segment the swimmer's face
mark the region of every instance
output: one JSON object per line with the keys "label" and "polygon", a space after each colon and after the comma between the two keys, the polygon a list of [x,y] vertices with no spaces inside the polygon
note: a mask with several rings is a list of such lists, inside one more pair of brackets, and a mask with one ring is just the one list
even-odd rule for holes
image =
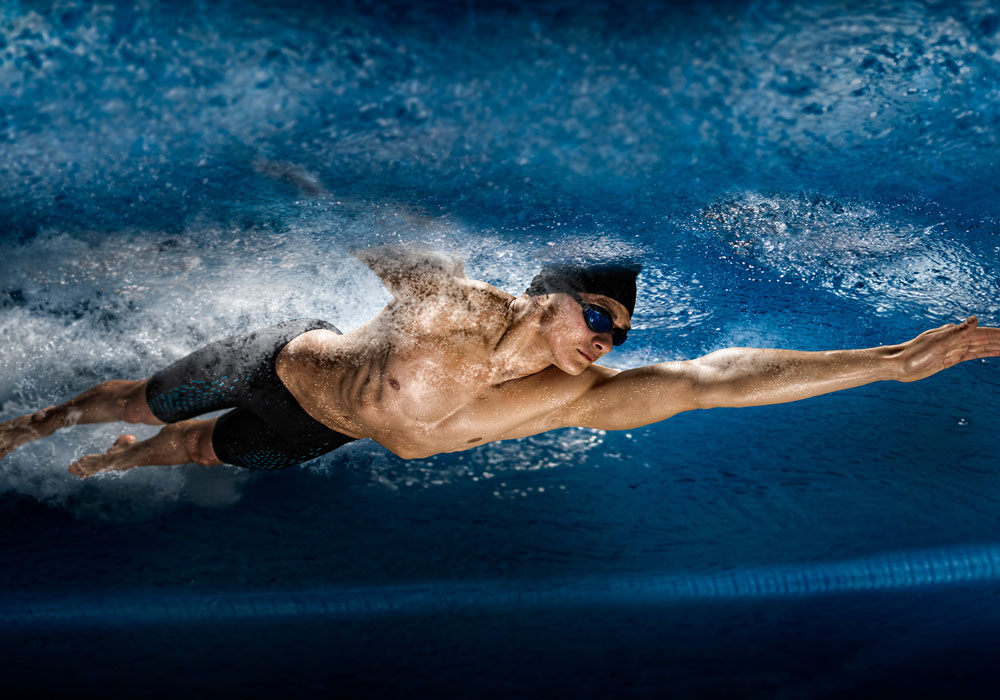
{"label": "swimmer's face", "polygon": [[[569,374],[577,375],[609,352],[613,347],[611,333],[599,333],[590,329],[584,318],[582,308],[570,294],[557,293],[548,295],[549,312],[543,324],[542,329],[553,355],[555,365]],[[620,302],[602,295],[581,292],[580,298],[587,303],[603,308],[612,314],[615,327],[626,329],[630,328],[630,316],[626,308]]]}

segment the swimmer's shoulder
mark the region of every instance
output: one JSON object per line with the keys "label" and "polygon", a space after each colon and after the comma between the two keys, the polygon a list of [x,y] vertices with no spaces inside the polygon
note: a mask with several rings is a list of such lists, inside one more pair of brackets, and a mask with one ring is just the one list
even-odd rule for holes
{"label": "swimmer's shoulder", "polygon": [[474,308],[494,312],[499,309],[506,308],[516,297],[485,282],[466,277],[454,279],[454,284],[463,294]]}
{"label": "swimmer's shoulder", "polygon": [[450,290],[463,279],[468,279],[465,275],[463,262],[460,258],[443,252],[410,246],[388,245],[354,251],[353,255],[363,262],[377,275],[394,298],[412,301],[428,298]]}
{"label": "swimmer's shoulder", "polygon": [[515,297],[485,282],[466,277],[455,282],[454,293],[456,300],[455,318],[456,324],[466,329],[476,329],[492,347],[498,334],[502,334],[508,327],[508,310]]}
{"label": "swimmer's shoulder", "polygon": [[308,331],[297,336],[287,343],[281,351],[278,358],[279,362],[308,357],[317,358],[329,353],[330,349],[343,344],[349,335],[326,329],[317,329]]}

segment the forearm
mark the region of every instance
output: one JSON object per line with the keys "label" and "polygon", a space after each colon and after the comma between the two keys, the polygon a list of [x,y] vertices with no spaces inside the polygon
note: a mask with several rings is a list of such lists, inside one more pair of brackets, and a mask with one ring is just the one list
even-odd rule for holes
{"label": "forearm", "polygon": [[898,346],[884,346],[876,348],[812,352],[776,349],[727,348],[690,361],[696,369],[696,395],[701,408],[754,406],[789,402],[898,377]]}
{"label": "forearm", "polygon": [[774,349],[727,348],[693,360],[660,363],[616,373],[604,368],[580,398],[568,404],[554,423],[614,430],[629,429],[666,419],[680,412],[702,408],[754,406],[794,401],[883,380],[916,381],[961,362],[1000,355],[1000,328],[978,327],[976,317],[970,317],[962,325],[949,324],[927,331],[904,343],[865,349],[812,352]]}

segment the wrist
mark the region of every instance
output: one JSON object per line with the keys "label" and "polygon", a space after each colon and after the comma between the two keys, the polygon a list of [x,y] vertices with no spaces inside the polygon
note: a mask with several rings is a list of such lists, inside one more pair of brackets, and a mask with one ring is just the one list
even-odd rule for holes
{"label": "wrist", "polygon": [[877,367],[878,380],[885,381],[899,381],[902,373],[902,362],[901,358],[902,350],[902,345],[888,345],[878,347],[872,349],[875,357],[875,363]]}

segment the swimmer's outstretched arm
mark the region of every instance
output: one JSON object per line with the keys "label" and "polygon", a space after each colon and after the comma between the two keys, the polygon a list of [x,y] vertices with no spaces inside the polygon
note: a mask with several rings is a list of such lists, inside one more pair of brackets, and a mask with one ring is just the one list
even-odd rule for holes
{"label": "swimmer's outstretched arm", "polygon": [[910,382],[925,378],[961,362],[981,358],[1000,356],[1000,328],[978,327],[976,318],[972,315],[960,325],[949,324],[927,331],[904,343],[865,349],[810,352],[777,349],[727,348],[693,360],[658,364],[612,374],[608,371],[566,409],[562,423],[605,429],[629,429],[659,421],[686,410],[720,407],[745,407],[790,402],[883,380]]}

